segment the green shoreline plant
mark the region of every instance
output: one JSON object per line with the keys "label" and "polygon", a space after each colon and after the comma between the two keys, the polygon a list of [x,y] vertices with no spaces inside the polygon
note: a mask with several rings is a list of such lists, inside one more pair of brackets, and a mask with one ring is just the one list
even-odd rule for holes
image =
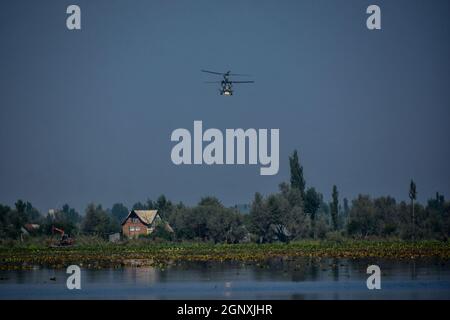
{"label": "green shoreline plant", "polygon": [[420,241],[352,240],[345,240],[341,242],[312,240],[296,241],[288,244],[284,243],[257,244],[253,243],[237,244],[217,244],[201,242],[186,242],[176,243],[172,242],[158,243],[141,239],[119,244],[114,244],[103,241],[66,248],[49,248],[45,246],[19,244],[15,246],[0,246],[0,269],[6,270],[17,269],[27,269],[36,266],[56,268],[63,268],[71,264],[77,264],[87,268],[105,268],[131,266],[154,266],[163,267],[172,263],[196,261],[200,262],[219,261],[237,261],[245,263],[263,263],[275,258],[280,259],[293,259],[301,257],[312,258],[336,258],[351,259],[372,258],[395,259],[412,259],[437,258],[446,261],[450,259],[450,243],[438,241]]}

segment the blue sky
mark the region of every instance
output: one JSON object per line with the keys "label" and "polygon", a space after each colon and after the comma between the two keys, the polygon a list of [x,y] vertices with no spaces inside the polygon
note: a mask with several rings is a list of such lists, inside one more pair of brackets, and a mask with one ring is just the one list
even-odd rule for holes
{"label": "blue sky", "polygon": [[[227,205],[250,202],[256,190],[265,194],[276,191],[278,183],[289,180],[288,155],[295,149],[299,150],[307,185],[316,187],[328,200],[334,183],[343,197],[354,198],[358,193],[394,196],[398,199],[407,199],[409,180],[415,178],[421,202],[433,196],[436,190],[450,197],[450,159],[449,144],[450,94],[448,88],[450,73],[450,25],[448,1],[376,1],[382,11],[382,31],[369,31],[365,25],[368,1],[202,1],[7,1],[3,2],[0,14],[0,148],[0,202],[10,204],[19,198],[28,200],[44,211],[67,203],[81,210],[90,202],[102,203],[106,208],[119,201],[128,205],[164,194],[172,200],[193,204],[206,195],[215,195]],[[194,120],[202,120],[204,128],[280,128],[280,172],[274,176],[259,176],[259,166],[174,166],[170,158],[172,131],[178,128],[192,129]],[[202,83],[215,78],[201,73],[200,69],[227,70],[251,74],[256,84],[238,86],[232,98],[219,97],[216,86]],[[78,3],[82,12],[82,31],[68,31],[65,26],[66,6]]]}

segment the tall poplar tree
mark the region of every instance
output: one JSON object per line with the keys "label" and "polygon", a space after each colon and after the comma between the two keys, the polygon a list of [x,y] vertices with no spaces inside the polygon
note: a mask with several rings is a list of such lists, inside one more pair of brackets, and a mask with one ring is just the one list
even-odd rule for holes
{"label": "tall poplar tree", "polygon": [[303,200],[305,197],[305,181],[303,175],[303,168],[300,164],[298,154],[296,149],[291,156],[289,158],[291,179],[290,177],[291,186],[292,188],[296,188],[300,190]]}
{"label": "tall poplar tree", "polygon": [[331,210],[331,214],[334,231],[338,229],[338,210],[339,206],[338,193],[336,185],[333,185],[332,197]]}
{"label": "tall poplar tree", "polygon": [[410,185],[409,196],[411,200],[412,212],[412,239],[415,240],[415,220],[414,201],[416,200],[417,196],[416,185],[414,181],[412,180],[411,179]]}

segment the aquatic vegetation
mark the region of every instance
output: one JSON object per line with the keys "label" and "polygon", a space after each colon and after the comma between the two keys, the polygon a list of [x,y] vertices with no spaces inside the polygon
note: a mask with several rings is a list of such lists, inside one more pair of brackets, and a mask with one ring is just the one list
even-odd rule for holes
{"label": "aquatic vegetation", "polygon": [[104,243],[86,244],[63,248],[49,248],[43,245],[8,247],[4,246],[0,247],[0,269],[8,270],[33,268],[33,266],[43,266],[55,268],[64,268],[71,264],[77,264],[85,268],[94,269],[129,266],[141,267],[146,266],[152,266],[163,268],[171,263],[195,261],[238,261],[244,263],[257,263],[263,267],[268,260],[276,258],[287,260],[295,257],[328,258],[370,258],[411,259],[427,257],[435,257],[445,259],[450,259],[450,243],[434,241],[406,242],[402,241],[387,241],[349,240],[341,242],[315,241],[306,241],[292,242],[288,244],[279,243],[263,244],[248,243],[242,244],[183,243],[169,243],[135,242],[119,244]]}

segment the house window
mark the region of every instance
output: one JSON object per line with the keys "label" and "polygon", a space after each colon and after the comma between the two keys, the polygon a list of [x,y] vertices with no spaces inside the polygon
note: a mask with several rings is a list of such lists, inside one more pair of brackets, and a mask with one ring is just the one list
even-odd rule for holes
{"label": "house window", "polygon": [[135,231],[135,227],[130,226],[129,229],[130,232],[134,232]]}
{"label": "house window", "polygon": [[140,231],[140,227],[135,227],[135,231],[137,232]]}
{"label": "house window", "polygon": [[132,223],[139,223],[139,219],[137,218],[132,218]]}

